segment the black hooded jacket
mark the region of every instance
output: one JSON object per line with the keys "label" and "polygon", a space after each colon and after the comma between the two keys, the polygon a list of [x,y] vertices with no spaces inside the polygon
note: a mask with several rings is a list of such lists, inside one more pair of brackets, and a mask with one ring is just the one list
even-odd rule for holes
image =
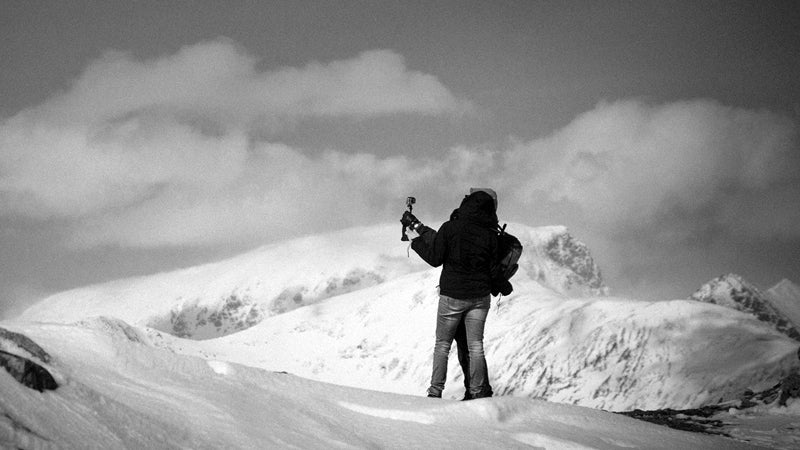
{"label": "black hooded jacket", "polygon": [[491,276],[491,267],[496,258],[497,248],[497,220],[494,199],[484,191],[477,191],[465,197],[453,218],[443,224],[437,232],[429,228],[424,229],[419,237],[412,241],[411,246],[426,262],[435,267],[443,266],[440,279],[440,294],[459,299],[471,299],[490,295],[492,289]]}

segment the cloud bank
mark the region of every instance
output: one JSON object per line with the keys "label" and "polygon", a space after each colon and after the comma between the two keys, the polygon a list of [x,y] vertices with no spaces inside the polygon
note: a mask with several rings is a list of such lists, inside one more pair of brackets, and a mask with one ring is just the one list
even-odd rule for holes
{"label": "cloud bank", "polygon": [[[341,191],[335,180],[356,171],[353,166],[363,163],[374,181],[382,171],[369,156],[358,156],[347,161],[327,155],[310,159],[300,151],[276,144],[257,142],[253,137],[316,117],[359,119],[389,114],[460,115],[474,109],[470,102],[457,98],[433,76],[408,69],[401,55],[386,50],[366,51],[352,59],[259,71],[259,60],[224,38],[187,47],[172,55],[141,61],[125,53],[109,52],[86,69],[69,90],[0,122],[0,205],[4,214],[43,219],[66,219],[75,225],[73,245],[90,246],[109,243],[136,246],[203,244],[249,237],[254,227],[284,226],[303,215],[291,213],[303,199],[311,207],[329,199],[328,191],[316,189],[326,183],[331,192]],[[341,173],[326,181],[329,162],[341,167]],[[394,161],[383,161],[382,165],[390,168]]]}
{"label": "cloud bank", "polygon": [[151,247],[218,244],[255,241],[360,224],[397,220],[405,195],[425,197],[420,212],[441,221],[471,185],[492,185],[499,191],[501,216],[533,224],[580,223],[611,240],[648,231],[648,238],[667,243],[685,243],[710,235],[725,235],[745,239],[800,239],[800,174],[797,121],[773,112],[734,108],[705,99],[657,104],[634,99],[601,103],[550,135],[529,141],[478,148],[458,147],[443,150],[436,158],[382,157],[334,148],[317,154],[269,140],[270,132],[292,125],[294,132],[302,132],[303,121],[321,117],[359,119],[389,114],[468,117],[463,114],[476,108],[467,100],[458,98],[434,76],[409,69],[399,54],[384,50],[364,52],[352,59],[259,71],[260,61],[228,40],[222,39],[187,47],[174,54],[143,62],[126,53],[110,52],[90,65],[68,90],[0,123],[0,214],[39,220],[57,219],[69,225],[69,245],[82,249],[100,246]]}
{"label": "cloud bank", "polygon": [[536,207],[532,200],[556,205],[565,203],[574,207],[597,227],[608,233],[624,233],[643,227],[669,234],[668,240],[689,239],[705,232],[728,233],[745,237],[800,238],[800,227],[795,226],[800,218],[800,163],[797,123],[790,118],[770,112],[728,107],[709,100],[697,100],[655,105],[629,100],[601,104],[549,137],[518,145],[510,154],[507,168],[517,179],[525,180],[523,189],[516,191],[518,201]]}

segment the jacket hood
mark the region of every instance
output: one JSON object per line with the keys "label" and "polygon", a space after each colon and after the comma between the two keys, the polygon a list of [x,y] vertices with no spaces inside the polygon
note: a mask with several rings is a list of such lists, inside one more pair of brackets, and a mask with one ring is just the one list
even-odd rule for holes
{"label": "jacket hood", "polygon": [[495,201],[493,197],[486,192],[482,191],[475,191],[464,198],[458,210],[459,218],[470,221],[475,222],[489,226],[493,226],[497,225],[498,221],[495,209]]}
{"label": "jacket hood", "polygon": [[478,191],[482,191],[487,193],[488,194],[493,198],[494,202],[494,206],[495,212],[497,211],[498,201],[496,192],[493,189],[489,188],[479,188],[471,187],[469,193],[471,194]]}

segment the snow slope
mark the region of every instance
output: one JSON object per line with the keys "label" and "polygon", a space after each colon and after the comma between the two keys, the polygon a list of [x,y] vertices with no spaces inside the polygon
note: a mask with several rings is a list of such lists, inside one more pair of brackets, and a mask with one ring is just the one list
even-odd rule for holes
{"label": "snow slope", "polygon": [[57,390],[40,393],[23,386],[0,368],[0,447],[29,449],[70,448],[126,449],[131,448],[182,448],[205,449],[232,448],[508,448],[593,449],[643,448],[741,449],[754,447],[731,439],[674,430],[603,411],[520,398],[506,397],[459,402],[376,392],[321,383],[286,374],[270,372],[236,364],[181,355],[152,346],[143,332],[114,319],[91,319],[75,325],[2,322],[1,326],[30,337],[53,357],[47,366],[61,385]]}
{"label": "snow slope", "polygon": [[[515,293],[494,302],[487,320],[485,346],[491,381],[497,394],[529,397],[610,410],[688,408],[737,397],[754,384],[774,384],[796,364],[796,343],[752,317],[726,308],[684,300],[651,303],[604,297],[569,299],[530,280],[516,284]],[[245,331],[209,341],[188,341],[152,331],[154,343],[178,352],[235,362],[271,370],[282,370],[321,381],[393,392],[422,395],[427,387],[430,374],[437,301],[435,270],[381,284],[371,289],[346,294],[315,305],[270,318]],[[450,361],[445,397],[460,398],[463,394],[462,378],[454,355]]]}
{"label": "snow slope", "polygon": [[787,279],[785,279],[780,282],[765,292],[771,303],[786,317],[790,320],[795,327],[800,327],[800,287]]}
{"label": "snow slope", "polygon": [[[70,323],[85,317],[101,315],[118,317],[132,324],[152,327],[178,336],[205,339],[233,333],[250,327],[269,317],[345,293],[371,287],[407,274],[427,270],[428,266],[397,237],[397,224],[350,229],[330,234],[305,237],[263,247],[239,256],[215,263],[144,277],[116,281],[60,293],[45,299],[23,312],[22,319]],[[511,223],[508,230],[518,236],[525,247],[519,270],[553,290],[575,296],[604,294],[607,290],[586,246],[572,237],[564,227],[548,227],[534,228]]]}
{"label": "snow slope", "polygon": [[373,227],[353,229],[329,235],[308,237],[266,246],[223,261],[166,273],[116,281],[60,293],[45,299],[22,313],[22,317],[39,320],[69,322],[96,315],[107,315],[120,318],[131,324],[151,326],[184,337],[205,338],[228,334],[248,327],[268,317],[342,293],[373,285],[425,267],[424,263],[406,256],[401,246],[395,245],[385,252],[387,229]]}

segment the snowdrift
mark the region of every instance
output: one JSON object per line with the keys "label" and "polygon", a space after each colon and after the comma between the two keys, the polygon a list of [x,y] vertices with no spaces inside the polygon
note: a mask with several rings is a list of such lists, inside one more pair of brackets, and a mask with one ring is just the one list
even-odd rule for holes
{"label": "snowdrift", "polygon": [[191,357],[153,347],[143,332],[115,319],[98,318],[72,325],[0,323],[4,327],[32,338],[54,358],[47,366],[61,384],[58,389],[41,393],[23,386],[0,369],[0,447],[37,449],[54,448],[198,448],[532,448],[609,449],[628,448],[674,449],[754,448],[726,438],[677,431],[611,413],[529,399],[507,397],[458,402],[376,392],[315,382],[288,374],[270,372],[228,362]]}

